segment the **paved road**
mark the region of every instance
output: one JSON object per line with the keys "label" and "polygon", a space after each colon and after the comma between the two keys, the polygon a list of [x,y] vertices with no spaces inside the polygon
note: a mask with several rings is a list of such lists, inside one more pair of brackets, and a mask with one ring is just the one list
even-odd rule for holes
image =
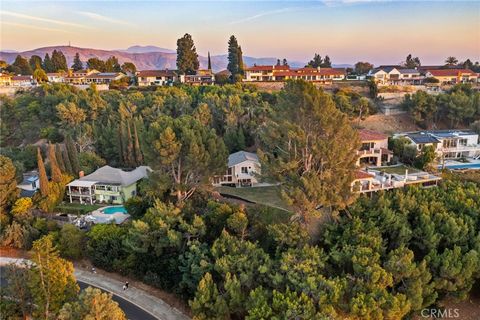
{"label": "paved road", "polygon": [[[133,320],[156,320],[158,319],[142,309],[126,300],[116,295],[113,295],[113,299],[118,303],[120,307],[124,312],[128,319]],[[6,279],[4,278],[5,272],[4,267],[0,266],[0,288],[6,284]],[[82,290],[90,286],[84,282],[78,281],[79,286]]]}

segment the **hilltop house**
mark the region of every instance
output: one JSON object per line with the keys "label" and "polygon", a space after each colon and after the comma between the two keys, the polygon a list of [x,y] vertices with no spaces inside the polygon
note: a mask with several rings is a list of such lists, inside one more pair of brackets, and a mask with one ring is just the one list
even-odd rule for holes
{"label": "hilltop house", "polygon": [[239,187],[252,186],[258,183],[257,177],[261,172],[261,167],[257,154],[243,151],[239,151],[229,155],[228,160],[228,168],[225,175],[213,177],[213,186],[232,186]]}
{"label": "hilltop house", "polygon": [[468,83],[473,83],[477,82],[478,78],[478,74],[468,69],[435,69],[431,70],[426,70],[425,74],[427,78],[434,78],[438,80],[440,84],[445,84]]}
{"label": "hilltop house", "polygon": [[157,86],[170,85],[179,80],[177,73],[173,70],[145,70],[137,72],[138,84],[139,87],[148,86]]}
{"label": "hilltop house", "polygon": [[54,73],[47,73],[48,82],[53,83],[61,83],[65,82],[65,74],[63,73],[58,72]]}
{"label": "hilltop house", "polygon": [[215,78],[214,73],[210,70],[197,70],[195,74],[193,75],[181,75],[180,78],[180,82],[192,85],[210,85],[214,83],[215,82]]}
{"label": "hilltop house", "polygon": [[388,149],[388,136],[384,134],[370,130],[363,129],[359,131],[359,136],[362,144],[361,147],[357,152],[358,158],[357,162],[357,166],[367,165],[380,166],[384,163],[390,162],[393,156],[393,152]]}
{"label": "hilltop house", "polygon": [[93,73],[86,76],[85,77],[85,83],[88,84],[109,84],[113,81],[119,80],[126,76],[124,74],[120,72],[101,72],[99,73]]}
{"label": "hilltop house", "polygon": [[268,81],[281,81],[301,79],[307,81],[329,83],[333,81],[344,80],[346,76],[345,70],[340,68],[315,68],[307,67],[294,69],[289,67],[288,65],[274,65],[270,66],[255,66],[244,69],[245,75],[243,81],[247,82]]}
{"label": "hilltop house", "polygon": [[394,138],[403,136],[410,140],[413,146],[415,146],[419,152],[420,151],[427,146],[433,146],[438,158],[448,159],[465,158],[480,158],[480,150],[479,135],[471,131],[451,130],[438,130],[436,131],[426,131],[403,133],[395,135]]}
{"label": "hilltop house", "polygon": [[374,79],[378,84],[383,85],[421,85],[425,77],[421,75],[420,71],[416,69],[410,69],[399,66],[382,66],[370,70],[367,76]]}
{"label": "hilltop house", "polygon": [[142,166],[138,167],[132,171],[125,171],[105,165],[94,172],[88,175],[75,180],[71,182],[67,185],[67,193],[70,203],[77,201],[81,203],[103,203],[122,204],[129,199],[137,194],[137,182],[147,177],[151,169],[146,166]]}
{"label": "hilltop house", "polygon": [[11,85],[15,87],[30,87],[34,85],[35,85],[35,81],[31,75],[16,75],[18,76],[13,76],[11,80]]}

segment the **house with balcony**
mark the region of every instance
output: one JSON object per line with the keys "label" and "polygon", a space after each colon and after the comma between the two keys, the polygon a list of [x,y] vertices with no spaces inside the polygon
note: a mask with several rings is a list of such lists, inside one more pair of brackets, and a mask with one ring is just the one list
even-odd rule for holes
{"label": "house with balcony", "polygon": [[147,86],[158,86],[171,85],[179,80],[178,73],[174,70],[170,70],[167,69],[163,70],[145,70],[137,72],[138,86],[142,87]]}
{"label": "house with balcony", "polygon": [[81,177],[67,184],[67,197],[71,203],[76,202],[93,204],[94,203],[122,204],[129,199],[137,194],[137,183],[141,180],[147,177],[152,170],[146,166],[141,166],[131,171],[126,171],[106,165],[98,169],[94,172],[86,176]]}
{"label": "house with balcony", "polygon": [[239,151],[229,155],[227,172],[223,175],[215,176],[213,178],[213,186],[249,187],[258,183],[258,176],[261,172],[261,167],[257,154],[244,151]]}
{"label": "house with balcony", "polygon": [[370,130],[363,129],[358,132],[361,143],[361,147],[357,152],[358,158],[357,162],[357,166],[380,166],[391,161],[393,156],[393,152],[388,149],[388,136],[384,134]]}
{"label": "house with balcony", "polygon": [[65,82],[65,73],[61,72],[58,72],[54,73],[47,73],[48,82],[53,83],[61,83]]}
{"label": "house with balcony", "polygon": [[396,165],[394,166],[378,167],[361,170],[356,170],[352,186],[352,191],[358,193],[369,193],[406,187],[406,186],[415,185],[425,188],[438,185],[441,178],[432,174],[413,168],[407,167],[403,165]]}
{"label": "house with balcony", "polygon": [[11,85],[14,87],[31,87],[35,85],[36,83],[32,76],[30,75],[16,75],[11,78]]}
{"label": "house with balcony", "polygon": [[345,69],[339,68],[314,68],[310,67],[298,68],[291,68],[287,65],[274,65],[270,66],[255,66],[245,69],[244,81],[248,82],[269,81],[303,80],[305,81],[329,83],[335,81],[344,80],[346,76],[346,72]]}
{"label": "house with balcony", "polygon": [[437,154],[437,158],[442,159],[448,159],[471,158],[476,159],[480,158],[480,150],[479,135],[473,131],[463,130],[437,130],[433,131],[425,131],[402,133],[395,135],[394,138],[403,136],[411,141],[412,145],[416,147],[417,151],[422,151],[427,146],[432,146]]}

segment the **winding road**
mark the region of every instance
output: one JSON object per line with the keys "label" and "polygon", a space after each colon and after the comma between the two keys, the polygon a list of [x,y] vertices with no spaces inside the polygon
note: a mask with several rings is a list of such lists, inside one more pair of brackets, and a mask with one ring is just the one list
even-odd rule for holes
{"label": "winding road", "polygon": [[[129,320],[157,320],[160,318],[155,317],[141,308],[130,302],[122,298],[117,295],[113,295],[113,300],[117,302]],[[5,268],[2,266],[0,266],[0,287],[6,286],[7,282],[4,276],[5,276]],[[80,281],[77,281],[78,285],[82,290],[92,285]]]}

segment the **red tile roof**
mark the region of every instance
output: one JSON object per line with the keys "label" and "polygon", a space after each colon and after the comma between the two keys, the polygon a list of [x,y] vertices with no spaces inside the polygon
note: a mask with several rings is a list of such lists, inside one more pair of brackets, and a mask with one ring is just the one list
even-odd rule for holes
{"label": "red tile roof", "polygon": [[138,77],[160,77],[173,76],[176,74],[175,71],[171,70],[144,70],[138,72]]}
{"label": "red tile roof", "polygon": [[17,76],[13,76],[12,79],[14,81],[20,81],[31,80],[33,79],[32,76],[26,75],[19,75]]}
{"label": "red tile roof", "polygon": [[459,76],[462,74],[475,74],[474,72],[468,69],[436,69],[432,70],[426,70],[434,76]]}
{"label": "red tile roof", "polygon": [[368,173],[364,171],[358,170],[356,170],[355,173],[355,180],[367,179],[375,177],[373,173]]}
{"label": "red tile roof", "polygon": [[345,73],[345,69],[337,68],[320,68],[320,70],[319,74],[322,75],[344,75]]}
{"label": "red tile roof", "polygon": [[374,131],[366,129],[359,130],[359,136],[361,141],[375,141],[387,139],[388,137],[387,135]]}
{"label": "red tile roof", "polygon": [[273,65],[257,65],[259,66],[254,66],[246,68],[245,70],[248,71],[271,71],[275,68],[274,67]]}

